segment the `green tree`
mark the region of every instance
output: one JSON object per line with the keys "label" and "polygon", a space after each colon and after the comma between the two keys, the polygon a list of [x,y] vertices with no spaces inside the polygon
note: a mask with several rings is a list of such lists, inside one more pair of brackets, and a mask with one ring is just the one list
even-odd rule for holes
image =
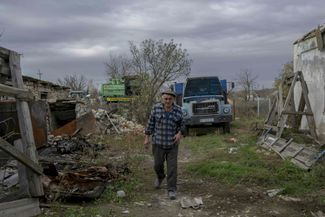
{"label": "green tree", "polygon": [[284,64],[280,74],[279,75],[275,80],[274,83],[274,87],[277,89],[279,89],[280,85],[282,85],[282,89],[283,93],[282,92],[284,99],[287,95],[290,87],[289,85],[291,85],[287,82],[288,80],[288,78],[292,77],[294,74],[293,65],[293,61],[290,61]]}
{"label": "green tree", "polygon": [[132,42],[130,42],[130,48],[132,59],[132,65],[134,72],[138,75],[141,80],[141,90],[140,94],[137,98],[137,103],[142,106],[138,107],[141,111],[138,116],[140,122],[144,123],[150,114],[151,106],[154,104],[161,89],[165,84],[182,76],[187,77],[191,70],[191,64],[192,62],[186,49],[183,49],[181,44],[177,44],[172,40],[168,42],[161,40],[155,41],[151,39],[148,39],[141,42],[139,46],[136,45]]}
{"label": "green tree", "polygon": [[148,39],[143,41],[138,45],[133,42],[129,42],[131,55],[130,59],[120,56],[111,56],[109,60],[106,64],[109,77],[123,77],[123,75],[134,75],[137,79],[137,83],[141,84],[139,90],[135,91],[140,94],[138,94],[133,101],[130,107],[136,119],[142,123],[145,123],[150,113],[151,107],[155,103],[162,88],[166,86],[167,83],[175,80],[180,77],[186,77],[190,74],[192,61],[190,58],[187,50],[182,48],[182,45],[175,43],[173,39],[166,43],[162,40],[156,41],[152,39]]}

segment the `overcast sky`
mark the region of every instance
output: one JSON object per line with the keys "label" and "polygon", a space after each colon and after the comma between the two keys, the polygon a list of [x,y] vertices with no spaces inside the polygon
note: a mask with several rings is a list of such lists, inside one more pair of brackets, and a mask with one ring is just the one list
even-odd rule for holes
{"label": "overcast sky", "polygon": [[261,87],[270,87],[281,70],[283,64],[291,60],[293,56],[293,42],[318,25],[325,22],[325,0],[226,0],[222,1],[204,0],[172,0],[168,1],[158,0],[44,0],[1,0],[0,5],[0,45],[23,54],[22,61],[22,68],[23,74],[36,77],[39,69],[42,74],[42,80],[55,81],[69,74],[78,73],[85,75],[89,79],[93,79],[96,85],[102,83],[107,79],[104,63],[110,55],[129,54],[129,40],[138,43],[149,38],[168,41],[173,38],[176,43],[182,43],[182,47],[187,49],[193,61],[191,75],[218,75],[229,80],[235,80],[241,70],[247,69],[257,76]]}

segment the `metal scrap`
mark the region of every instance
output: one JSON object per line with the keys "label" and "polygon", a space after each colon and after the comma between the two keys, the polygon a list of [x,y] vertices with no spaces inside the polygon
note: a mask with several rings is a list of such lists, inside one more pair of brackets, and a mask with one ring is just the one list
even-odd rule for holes
{"label": "metal scrap", "polygon": [[99,198],[105,189],[106,185],[120,177],[121,174],[124,174],[129,172],[126,164],[98,166],[91,166],[81,163],[80,159],[85,153],[89,154],[89,150],[97,152],[105,148],[100,144],[89,144],[85,138],[81,137],[57,136],[58,137],[49,136],[49,142],[48,147],[39,150],[39,160],[43,168],[43,172],[46,176],[42,180],[47,200],[53,201],[60,197],[72,199],[80,199],[85,200]]}

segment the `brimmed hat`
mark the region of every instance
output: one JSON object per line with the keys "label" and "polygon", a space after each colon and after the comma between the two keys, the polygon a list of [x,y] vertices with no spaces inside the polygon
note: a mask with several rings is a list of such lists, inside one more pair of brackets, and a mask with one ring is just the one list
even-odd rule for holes
{"label": "brimmed hat", "polygon": [[162,90],[161,95],[166,94],[170,95],[174,97],[176,97],[176,93],[174,91],[170,90],[165,90],[167,91],[163,91]]}

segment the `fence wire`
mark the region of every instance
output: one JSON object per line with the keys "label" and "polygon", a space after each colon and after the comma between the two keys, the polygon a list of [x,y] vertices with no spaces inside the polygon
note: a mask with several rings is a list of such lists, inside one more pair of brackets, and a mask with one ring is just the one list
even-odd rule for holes
{"label": "fence wire", "polygon": [[237,117],[249,117],[266,118],[270,110],[270,99],[268,98],[262,98],[256,99],[253,101],[245,101],[241,99],[237,98],[235,102],[234,103],[234,116]]}

